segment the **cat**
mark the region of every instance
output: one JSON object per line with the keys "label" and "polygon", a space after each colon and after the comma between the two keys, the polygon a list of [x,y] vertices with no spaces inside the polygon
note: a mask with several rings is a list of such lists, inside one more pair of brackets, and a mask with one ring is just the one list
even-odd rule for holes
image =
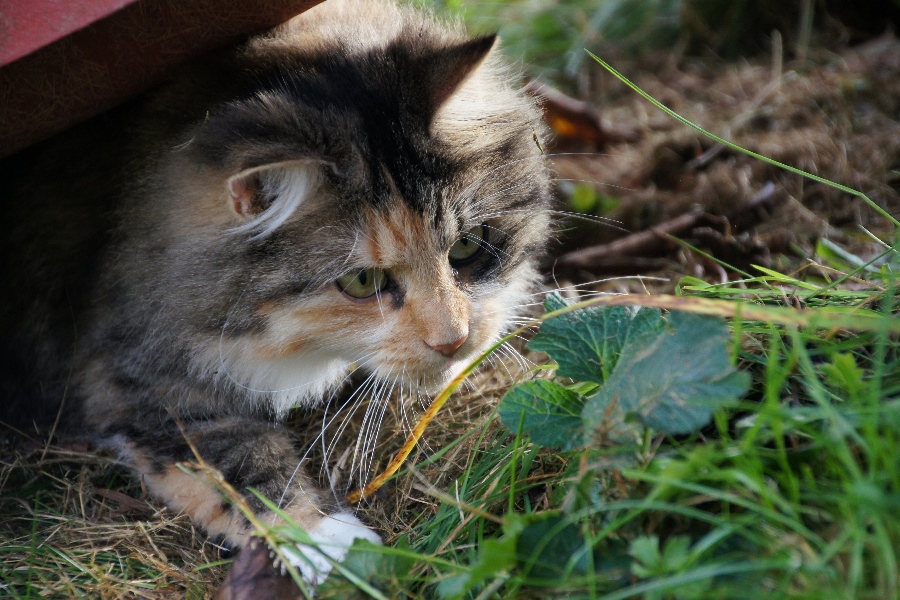
{"label": "cat", "polygon": [[[300,469],[301,454],[281,421],[290,409],[322,403],[356,368],[392,385],[428,392],[438,389],[505,331],[537,279],[536,265],[548,235],[549,175],[538,148],[543,132],[536,102],[516,89],[490,35],[474,38],[426,13],[382,0],[328,0],[268,33],[197,61],[151,94],[5,161],[2,167],[7,222],[0,259],[8,291],[3,309],[2,374],[5,419],[36,422],[61,410],[60,427],[121,454],[153,496],[190,518],[221,544],[240,549],[252,531],[246,519],[207,484],[179,469],[177,463],[194,460],[194,450],[242,494],[262,518],[275,517],[247,488],[255,488],[297,521],[332,559],[341,560],[357,537],[377,543],[382,539],[331,493],[321,489]],[[331,563],[312,548],[301,546],[292,555],[306,580],[318,584],[327,576]]]}

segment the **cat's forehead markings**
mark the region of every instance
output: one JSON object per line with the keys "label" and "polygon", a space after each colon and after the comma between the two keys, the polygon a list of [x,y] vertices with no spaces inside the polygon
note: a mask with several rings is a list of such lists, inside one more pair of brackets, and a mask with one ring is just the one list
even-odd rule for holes
{"label": "cat's forehead markings", "polygon": [[361,238],[366,241],[362,246],[365,260],[371,261],[370,265],[388,267],[416,262],[421,257],[439,252],[435,231],[426,225],[425,219],[414,211],[403,202],[393,202],[387,210],[375,212],[369,220],[368,229]]}

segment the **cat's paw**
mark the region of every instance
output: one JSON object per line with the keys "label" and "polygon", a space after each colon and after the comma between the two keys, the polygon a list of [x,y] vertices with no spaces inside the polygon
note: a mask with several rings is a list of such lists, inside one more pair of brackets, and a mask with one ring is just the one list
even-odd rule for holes
{"label": "cat's paw", "polygon": [[326,579],[332,568],[332,564],[324,554],[337,562],[343,561],[355,539],[363,539],[379,545],[382,543],[379,535],[367,527],[354,515],[348,511],[342,511],[322,519],[317,527],[308,531],[317,548],[301,544],[295,548],[284,548],[285,555],[292,565],[298,569],[305,580],[314,585],[320,584]]}

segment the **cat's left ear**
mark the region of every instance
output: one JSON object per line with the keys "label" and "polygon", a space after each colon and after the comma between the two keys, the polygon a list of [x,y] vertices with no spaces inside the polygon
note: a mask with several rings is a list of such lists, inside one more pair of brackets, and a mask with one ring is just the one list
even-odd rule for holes
{"label": "cat's left ear", "polygon": [[253,167],[242,170],[229,178],[226,183],[231,209],[244,223],[231,230],[236,233],[253,232],[253,238],[264,237],[276,229],[295,213],[300,206],[320,187],[322,179],[322,164],[317,161],[296,160]]}
{"label": "cat's left ear", "polygon": [[420,58],[417,71],[426,94],[430,118],[450,98],[487,57],[498,41],[497,34],[490,34],[449,47]]}

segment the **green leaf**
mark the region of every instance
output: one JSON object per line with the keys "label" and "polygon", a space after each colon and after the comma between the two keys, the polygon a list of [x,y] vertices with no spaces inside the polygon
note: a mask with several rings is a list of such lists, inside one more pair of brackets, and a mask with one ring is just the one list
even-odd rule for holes
{"label": "green leaf", "polygon": [[662,559],[659,547],[659,540],[657,536],[639,536],[632,541],[629,549],[629,553],[636,561],[632,566],[632,572],[637,576],[643,578],[651,577],[661,571]]}
{"label": "green leaf", "polygon": [[[591,428],[616,426],[630,418],[635,418],[646,426],[666,434],[683,434],[695,432],[708,423],[713,412],[719,406],[729,404],[745,393],[749,384],[749,375],[737,371],[730,365],[728,347],[730,337],[723,321],[717,318],[673,311],[668,317],[669,327],[654,330],[645,327],[639,336],[633,336],[624,345],[614,371],[600,390],[586,401],[582,417]],[[605,422],[610,414],[612,422]]]}
{"label": "green leaf", "polygon": [[551,381],[537,380],[524,383],[509,390],[500,401],[499,414],[502,422],[513,431],[517,431],[521,422],[522,429],[534,443],[544,446],[569,450],[582,444],[584,425],[580,415],[586,400],[577,393]]}
{"label": "green leaf", "polygon": [[[642,536],[633,540],[628,552],[634,559],[630,569],[634,575],[643,579],[676,577],[688,573],[688,569],[698,553],[703,551],[703,540],[692,548],[690,537],[678,535],[668,539],[661,553],[658,536]],[[709,597],[705,593],[711,585],[711,578],[706,578],[676,585],[668,584],[667,589],[668,593],[663,594],[661,590],[657,590],[646,598],[667,598],[688,599]]]}
{"label": "green leaf", "polygon": [[691,545],[691,539],[687,536],[680,535],[669,538],[664,549],[662,557],[663,565],[671,572],[676,572],[685,568],[691,560],[692,556],[690,549]]}
{"label": "green leaf", "polygon": [[[389,582],[405,580],[415,563],[414,555],[396,552],[384,553],[381,546],[377,546],[366,540],[356,539],[342,564],[343,569],[329,576],[319,590],[325,596],[345,598],[368,597],[360,593],[357,585],[346,577],[345,571],[353,574],[360,580],[368,582],[377,588],[390,589]],[[394,545],[394,550],[407,550],[409,545],[406,538],[400,538]]]}
{"label": "green leaf", "polygon": [[578,527],[557,513],[546,512],[531,515],[532,521],[518,536],[517,551],[521,567],[530,575],[543,579],[559,579],[564,581],[567,575],[582,575],[588,572],[588,552],[592,551]]}
{"label": "green leaf", "polygon": [[511,571],[516,566],[517,560],[516,550],[519,537],[525,526],[525,522],[521,515],[511,514],[504,517],[503,536],[498,538],[485,539],[481,542],[478,556],[468,572],[453,576],[443,580],[437,587],[438,596],[444,600],[458,600],[490,578],[495,578],[500,573]]}
{"label": "green leaf", "polygon": [[[623,347],[633,338],[662,329],[664,323],[658,311],[646,308],[618,307],[586,308],[544,321],[540,330],[529,343],[530,349],[547,353],[559,365],[558,374],[579,381],[587,381],[603,384],[613,370]],[[545,308],[548,312],[565,307],[567,302],[554,293],[545,300]]]}

